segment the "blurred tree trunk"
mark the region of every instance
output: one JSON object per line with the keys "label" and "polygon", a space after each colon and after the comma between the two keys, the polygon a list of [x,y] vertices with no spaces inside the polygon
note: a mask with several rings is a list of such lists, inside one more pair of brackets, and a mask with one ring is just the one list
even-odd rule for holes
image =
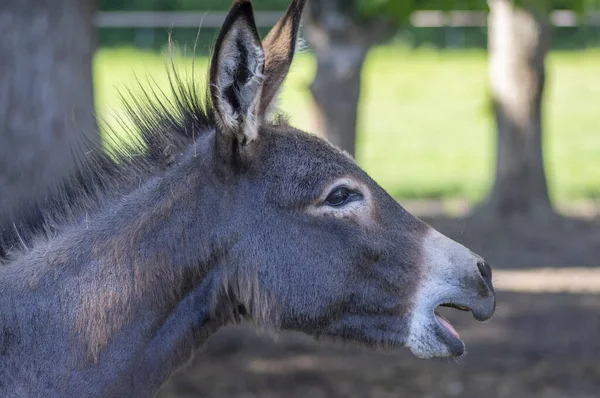
{"label": "blurred tree trunk", "polygon": [[547,13],[542,9],[535,8],[535,0],[525,0],[517,7],[512,0],[488,0],[490,9],[489,20],[489,66],[491,88],[497,131],[497,160],[495,180],[490,196],[480,209],[485,214],[503,217],[515,215],[528,218],[542,219],[553,214],[546,183],[542,150],[542,104],[545,76],[544,60],[550,44],[550,27]]}
{"label": "blurred tree trunk", "polygon": [[0,5],[0,218],[25,199],[39,196],[48,185],[71,171],[78,156],[79,140],[97,141],[99,136],[94,113],[92,81],[92,58],[95,47],[93,20],[94,0],[1,0]]}
{"label": "blurred tree trunk", "polygon": [[317,60],[317,70],[315,78],[310,87],[317,114],[317,132],[331,142],[354,156],[356,136],[358,106],[361,84],[361,70],[367,54],[371,47],[391,37],[396,32],[395,25],[384,19],[379,20],[361,21],[356,18],[356,5],[354,0],[311,0],[308,4],[308,14],[307,39],[315,51]]}

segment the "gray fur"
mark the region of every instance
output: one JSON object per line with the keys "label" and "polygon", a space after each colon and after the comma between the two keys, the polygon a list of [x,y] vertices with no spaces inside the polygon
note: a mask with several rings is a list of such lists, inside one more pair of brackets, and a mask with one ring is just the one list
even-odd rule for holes
{"label": "gray fur", "polygon": [[[194,86],[186,86],[174,75],[174,111],[151,93],[134,99],[130,108],[142,142],[119,150],[120,162],[100,154],[83,161],[79,174],[49,195],[47,202],[22,210],[23,218],[0,224],[3,262],[0,268],[0,397],[111,396],[143,397],[152,395],[174,370],[186,362],[208,336],[222,326],[247,317],[266,327],[298,330],[317,336],[333,336],[370,345],[405,346],[409,338],[430,338],[414,335],[413,311],[419,286],[433,286],[424,275],[432,264],[423,265],[423,242],[431,229],[400,206],[343,152],[314,136],[301,132],[278,120],[269,123],[259,113],[256,139],[247,142],[221,125],[223,107],[204,108]],[[491,316],[493,295],[488,277],[476,269],[471,253],[455,245],[438,281],[455,285],[452,266],[464,266],[459,294],[481,303],[482,319]],[[230,28],[235,25],[250,37],[256,33],[249,1],[236,2],[216,43],[216,53],[231,44]],[[352,180],[365,191],[356,196],[356,210],[339,212],[324,200],[338,179]],[[297,25],[304,1],[294,1],[285,18]],[[211,68],[211,88],[225,65],[216,57]],[[271,100],[279,88],[265,72],[264,81]],[[286,50],[287,63],[277,62],[287,71],[293,53],[276,39],[277,47]],[[289,29],[288,43],[296,43],[297,30]],[[434,248],[428,247],[428,260],[440,255]],[[281,70],[271,71],[279,82]],[[453,264],[453,258],[460,258],[465,264]],[[242,19],[253,23],[234,25]],[[27,250],[17,247],[20,240]]]}

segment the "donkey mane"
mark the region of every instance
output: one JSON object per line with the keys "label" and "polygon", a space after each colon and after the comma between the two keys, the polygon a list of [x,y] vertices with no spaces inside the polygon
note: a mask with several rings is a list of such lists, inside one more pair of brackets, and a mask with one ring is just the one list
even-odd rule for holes
{"label": "donkey mane", "polygon": [[[118,124],[125,133],[118,133],[114,126],[104,123],[103,139],[109,145],[95,144],[88,141],[78,143],[79,147],[70,149],[75,153],[77,161],[74,169],[70,175],[54,183],[43,198],[32,198],[6,214],[0,214],[0,265],[8,263],[20,253],[28,251],[36,240],[58,235],[65,226],[75,222],[83,222],[107,203],[127,194],[153,177],[161,174],[173,166],[197,138],[215,128],[214,110],[207,90],[203,90],[193,76],[180,76],[172,58],[167,70],[169,81],[169,90],[165,93],[150,77],[146,86],[138,79],[136,89],[127,88],[119,93],[126,115],[118,120]],[[273,125],[286,124],[285,118],[279,114],[271,120]]]}

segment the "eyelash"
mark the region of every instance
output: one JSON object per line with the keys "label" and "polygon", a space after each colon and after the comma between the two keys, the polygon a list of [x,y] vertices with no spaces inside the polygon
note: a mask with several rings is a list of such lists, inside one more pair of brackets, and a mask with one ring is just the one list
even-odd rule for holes
{"label": "eyelash", "polygon": [[363,197],[361,193],[353,190],[344,186],[340,186],[335,188],[330,192],[325,200],[325,204],[332,207],[340,207],[354,201],[359,200]]}

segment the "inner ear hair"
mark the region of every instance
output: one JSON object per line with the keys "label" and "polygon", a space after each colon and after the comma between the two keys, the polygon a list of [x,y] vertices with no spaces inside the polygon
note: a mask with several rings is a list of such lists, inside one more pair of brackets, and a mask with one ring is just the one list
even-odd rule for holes
{"label": "inner ear hair", "polygon": [[240,144],[245,145],[256,139],[261,119],[259,114],[261,93],[265,77],[264,73],[265,57],[261,42],[255,25],[252,7],[249,1],[241,1],[236,3],[228,15],[216,43],[210,70],[210,89],[211,97],[215,111],[215,118],[222,138],[235,138]]}
{"label": "inner ear hair", "polygon": [[284,15],[272,29],[263,42],[263,46],[265,53],[265,80],[263,88],[259,113],[264,117],[270,114],[277,100],[277,96],[288,73],[296,50],[298,39],[301,19],[306,0],[293,0]]}

